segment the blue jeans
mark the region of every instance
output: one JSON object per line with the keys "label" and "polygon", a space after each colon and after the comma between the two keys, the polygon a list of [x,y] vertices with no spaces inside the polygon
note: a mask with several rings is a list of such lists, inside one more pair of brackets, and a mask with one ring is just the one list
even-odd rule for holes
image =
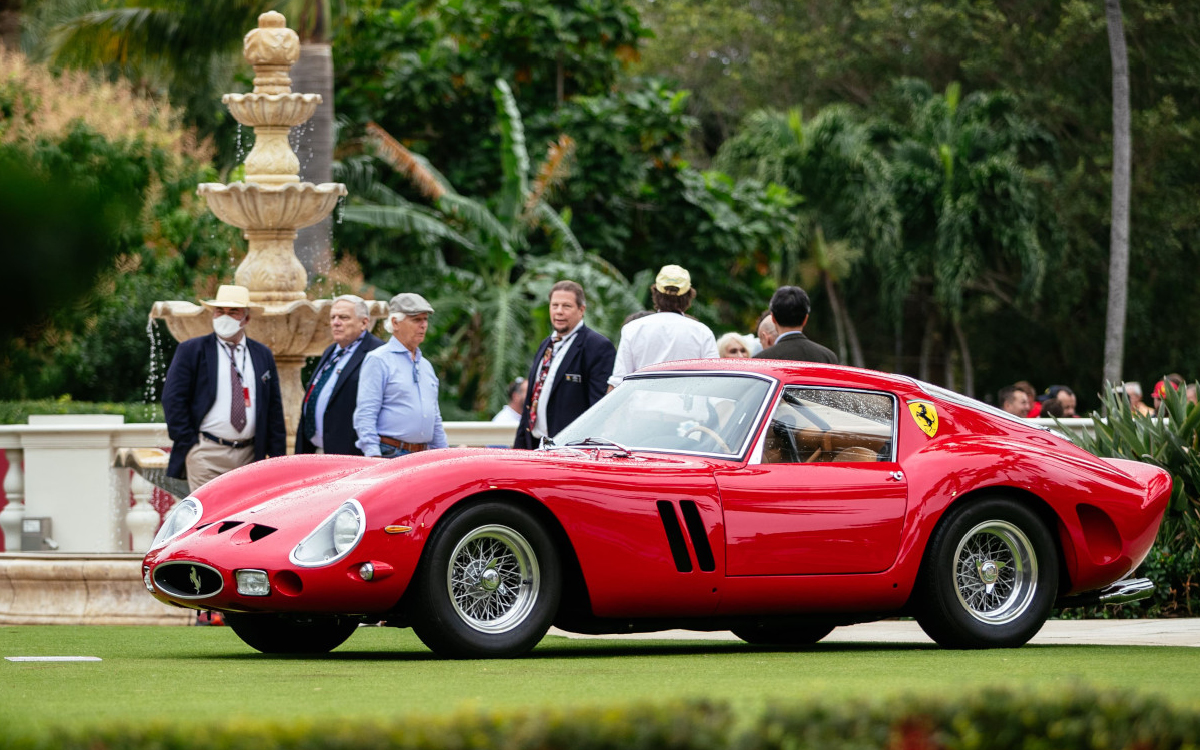
{"label": "blue jeans", "polygon": [[403,450],[391,445],[381,443],[379,444],[381,457],[390,459],[409,454],[410,450]]}

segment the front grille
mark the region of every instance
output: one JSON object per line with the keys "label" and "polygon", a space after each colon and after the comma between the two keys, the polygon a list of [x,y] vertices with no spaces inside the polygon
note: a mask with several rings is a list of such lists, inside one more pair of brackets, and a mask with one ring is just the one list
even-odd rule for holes
{"label": "front grille", "polygon": [[169,595],[184,599],[202,599],[218,594],[223,588],[224,582],[220,573],[207,565],[191,562],[168,562],[156,567],[153,573],[153,581],[158,588]]}

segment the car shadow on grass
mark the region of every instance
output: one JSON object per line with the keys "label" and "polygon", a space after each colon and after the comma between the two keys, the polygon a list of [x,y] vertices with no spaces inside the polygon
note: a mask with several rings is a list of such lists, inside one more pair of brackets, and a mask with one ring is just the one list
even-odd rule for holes
{"label": "car shadow on grass", "polygon": [[[911,652],[940,650],[937,646],[930,644],[894,643],[834,643],[805,646],[758,646],[737,642],[695,641],[612,641],[588,640],[542,643],[531,652],[518,658],[531,660],[554,659],[593,659],[597,658],[714,655],[751,655],[777,653],[802,653],[825,654],[875,652]],[[444,659],[430,651],[407,648],[356,650],[351,643],[327,654],[266,654],[248,650],[236,653],[206,654],[203,658],[234,661],[261,661],[266,660],[289,661],[376,661],[409,662],[440,661]],[[180,654],[179,658],[196,658]]]}

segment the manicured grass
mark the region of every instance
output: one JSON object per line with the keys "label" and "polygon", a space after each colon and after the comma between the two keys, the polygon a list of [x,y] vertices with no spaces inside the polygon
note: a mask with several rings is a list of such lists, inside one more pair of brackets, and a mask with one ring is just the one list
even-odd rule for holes
{"label": "manicured grass", "polygon": [[951,697],[993,686],[1048,695],[1072,687],[1115,688],[1159,695],[1179,706],[1200,707],[1200,649],[1160,647],[1028,646],[1014,650],[963,652],[916,645],[833,643],[795,652],[760,649],[731,641],[595,641],[549,637],[526,659],[498,661],[447,661],[434,658],[407,629],[362,628],[345,644],[324,658],[269,657],[250,650],[228,628],[200,627],[0,626],[0,656],[77,655],[102,657],[101,662],[0,662],[0,723],[18,731],[117,722],[165,721],[204,724],[236,718],[285,722],[296,718],[401,720],[457,712],[623,705],[695,697],[730,703],[741,717],[755,715],[770,701],[832,702],[913,694]]}

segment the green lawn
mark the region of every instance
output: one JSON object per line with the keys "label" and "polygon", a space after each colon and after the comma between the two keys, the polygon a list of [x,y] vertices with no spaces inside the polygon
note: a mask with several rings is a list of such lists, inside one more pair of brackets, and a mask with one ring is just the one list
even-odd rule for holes
{"label": "green lawn", "polygon": [[0,662],[0,724],[19,731],[114,721],[164,720],[203,723],[239,718],[268,720],[369,718],[393,720],[456,712],[631,704],[699,697],[730,703],[741,717],[754,715],[771,700],[840,701],[849,698],[871,699],[909,694],[956,696],[988,686],[1047,694],[1082,685],[1160,694],[1180,707],[1200,707],[1200,649],[1160,647],[1028,646],[1014,650],[962,652],[915,645],[834,643],[795,653],[755,648],[736,642],[698,641],[597,641],[547,637],[529,658],[499,661],[448,661],[435,659],[408,630],[363,627],[345,644],[325,658],[267,657],[249,649],[228,628],[200,627],[0,626],[0,656],[69,655],[102,657],[102,662]]}

